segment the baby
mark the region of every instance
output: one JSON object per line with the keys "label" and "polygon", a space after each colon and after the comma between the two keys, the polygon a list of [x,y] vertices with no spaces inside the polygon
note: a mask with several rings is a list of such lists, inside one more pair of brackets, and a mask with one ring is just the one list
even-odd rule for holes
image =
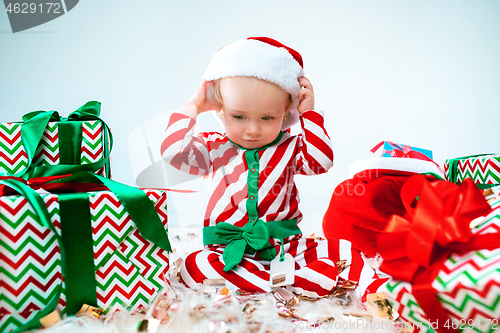
{"label": "baby", "polygon": [[[334,242],[303,238],[297,225],[302,218],[297,188],[294,182],[295,174],[313,175],[327,172],[333,165],[333,154],[330,140],[324,127],[323,113],[314,110],[314,96],[312,84],[304,75],[302,58],[298,52],[270,38],[256,37],[234,42],[219,50],[212,59],[200,85],[191,98],[181,109],[171,115],[161,150],[164,160],[180,170],[208,178],[209,201],[204,219],[203,238],[205,248],[191,254],[185,259],[181,268],[181,278],[187,286],[194,288],[206,279],[225,279],[227,288],[256,292],[268,292],[277,286],[289,286],[292,291],[310,297],[328,296],[339,283],[358,284],[362,275],[365,280],[359,288],[361,295],[367,291],[369,285],[378,281],[372,269],[366,265],[358,252],[352,249],[348,241]],[[194,126],[199,113],[215,110],[227,133],[201,133],[194,137]],[[301,134],[292,136],[288,128],[300,120]],[[342,271],[336,263],[345,258],[350,267]]]}

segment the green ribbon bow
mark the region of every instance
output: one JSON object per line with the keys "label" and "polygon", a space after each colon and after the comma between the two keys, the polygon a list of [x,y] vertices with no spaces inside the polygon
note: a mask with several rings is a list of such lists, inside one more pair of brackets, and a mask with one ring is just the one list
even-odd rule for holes
{"label": "green ribbon bow", "polygon": [[228,244],[223,253],[223,257],[225,265],[224,271],[228,271],[235,267],[242,259],[247,246],[255,250],[260,250],[269,245],[269,231],[262,220],[259,220],[253,223],[248,223],[243,227],[241,228],[225,222],[217,223],[214,234],[220,241]]}
{"label": "green ribbon bow", "polygon": [[[69,174],[81,171],[96,171],[105,165],[106,176],[110,178],[109,153],[112,147],[112,136],[109,128],[103,120],[99,117],[100,113],[101,103],[96,101],[90,101],[70,114],[67,118],[61,117],[57,111],[36,111],[25,114],[22,118],[23,122],[21,130],[21,137],[27,154],[28,164],[26,169],[16,174],[16,176],[26,179],[38,177]],[[83,165],[80,164],[82,133],[81,121],[86,121],[89,120],[97,120],[101,122],[103,126],[103,140],[104,148],[103,159],[97,162]],[[60,165],[44,166],[32,167],[32,163],[37,149],[42,139],[45,130],[49,122],[59,122],[58,127],[59,140],[64,143],[59,146]],[[108,147],[108,134],[110,143]]]}
{"label": "green ribbon bow", "polygon": [[245,253],[254,254],[257,250],[261,259],[269,261],[273,260],[277,254],[276,250],[269,242],[269,238],[283,239],[301,233],[300,229],[297,226],[297,220],[275,221],[265,222],[260,219],[255,222],[249,222],[242,227],[238,227],[226,222],[220,222],[214,226],[206,227],[203,230],[203,237],[204,245],[219,244],[228,244],[223,252],[223,259],[225,264],[224,271],[229,271],[236,267],[241,261]]}

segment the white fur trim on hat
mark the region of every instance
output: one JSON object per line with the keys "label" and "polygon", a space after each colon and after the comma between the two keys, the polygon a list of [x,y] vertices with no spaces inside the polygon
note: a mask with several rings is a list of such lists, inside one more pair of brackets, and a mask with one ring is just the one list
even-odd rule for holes
{"label": "white fur trim on hat", "polygon": [[434,173],[444,178],[443,172],[437,165],[430,161],[421,160],[412,158],[403,158],[381,157],[374,158],[363,160],[358,160],[349,167],[349,177],[352,177],[356,174],[365,170],[383,169],[388,170],[402,171],[416,173]]}
{"label": "white fur trim on hat", "polygon": [[297,79],[305,75],[302,67],[289,52],[286,48],[275,46],[259,40],[249,39],[237,41],[226,46],[219,50],[213,57],[206,71],[203,76],[204,79],[210,81],[223,78],[240,76],[247,77],[255,77],[276,84],[291,95],[292,101],[287,110],[287,118],[283,123],[283,129],[289,128],[294,123],[298,121],[298,114],[297,109],[299,102],[297,96],[301,89]]}

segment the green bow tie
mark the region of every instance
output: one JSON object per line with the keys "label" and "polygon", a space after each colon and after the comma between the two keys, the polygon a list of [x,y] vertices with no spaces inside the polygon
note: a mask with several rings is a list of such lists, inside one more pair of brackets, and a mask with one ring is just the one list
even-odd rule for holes
{"label": "green bow tie", "polygon": [[238,227],[226,222],[221,222],[214,226],[203,228],[204,245],[219,244],[228,244],[223,252],[223,259],[225,264],[224,271],[229,271],[236,267],[241,261],[245,253],[254,254],[257,250],[261,259],[269,261],[273,260],[276,256],[276,250],[269,242],[269,238],[276,238],[281,239],[301,233],[300,229],[297,226],[297,220],[279,221],[265,222],[259,219],[255,222],[249,223],[242,227]]}
{"label": "green bow tie", "polygon": [[[109,154],[113,144],[110,130],[102,119],[99,118],[101,107],[101,103],[96,101],[90,101],[73,112],[66,118],[61,117],[57,111],[34,111],[26,114],[22,117],[23,123],[21,130],[21,134],[23,145],[27,154],[28,164],[26,168],[15,175],[27,179],[37,177],[71,174],[80,171],[85,171],[90,170],[94,172],[98,170],[103,166],[106,168],[106,176],[110,179]],[[102,131],[103,139],[103,159],[99,161],[91,163],[85,165],[81,165],[80,156],[82,136],[82,125],[76,121],[96,120],[100,121],[103,127]],[[59,146],[59,153],[60,161],[59,165],[41,166],[32,167],[32,163],[43,136],[45,130],[49,122],[59,122],[58,129],[59,141],[65,143]],[[108,148],[108,137],[110,142]]]}

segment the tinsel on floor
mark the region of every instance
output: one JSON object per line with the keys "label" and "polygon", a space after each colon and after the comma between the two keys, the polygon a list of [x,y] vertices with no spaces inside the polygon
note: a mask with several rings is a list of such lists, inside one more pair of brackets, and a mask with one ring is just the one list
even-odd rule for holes
{"label": "tinsel on floor", "polygon": [[271,293],[255,295],[241,291],[233,292],[224,287],[223,281],[208,280],[197,290],[188,289],[180,281],[178,274],[178,267],[185,256],[201,246],[201,239],[196,229],[172,228],[170,230],[174,252],[171,256],[171,266],[170,279],[150,307],[131,313],[123,311],[110,314],[102,314],[99,310],[90,308],[83,314],[66,318],[56,324],[37,332],[52,333],[73,332],[77,333],[146,332],[150,333],[173,332],[201,332],[218,333],[229,332],[233,333],[246,332],[258,333],[277,332],[411,332],[411,328],[397,318],[386,299],[369,299],[363,304],[353,293],[341,291],[324,298],[313,300],[294,294],[283,288]]}

